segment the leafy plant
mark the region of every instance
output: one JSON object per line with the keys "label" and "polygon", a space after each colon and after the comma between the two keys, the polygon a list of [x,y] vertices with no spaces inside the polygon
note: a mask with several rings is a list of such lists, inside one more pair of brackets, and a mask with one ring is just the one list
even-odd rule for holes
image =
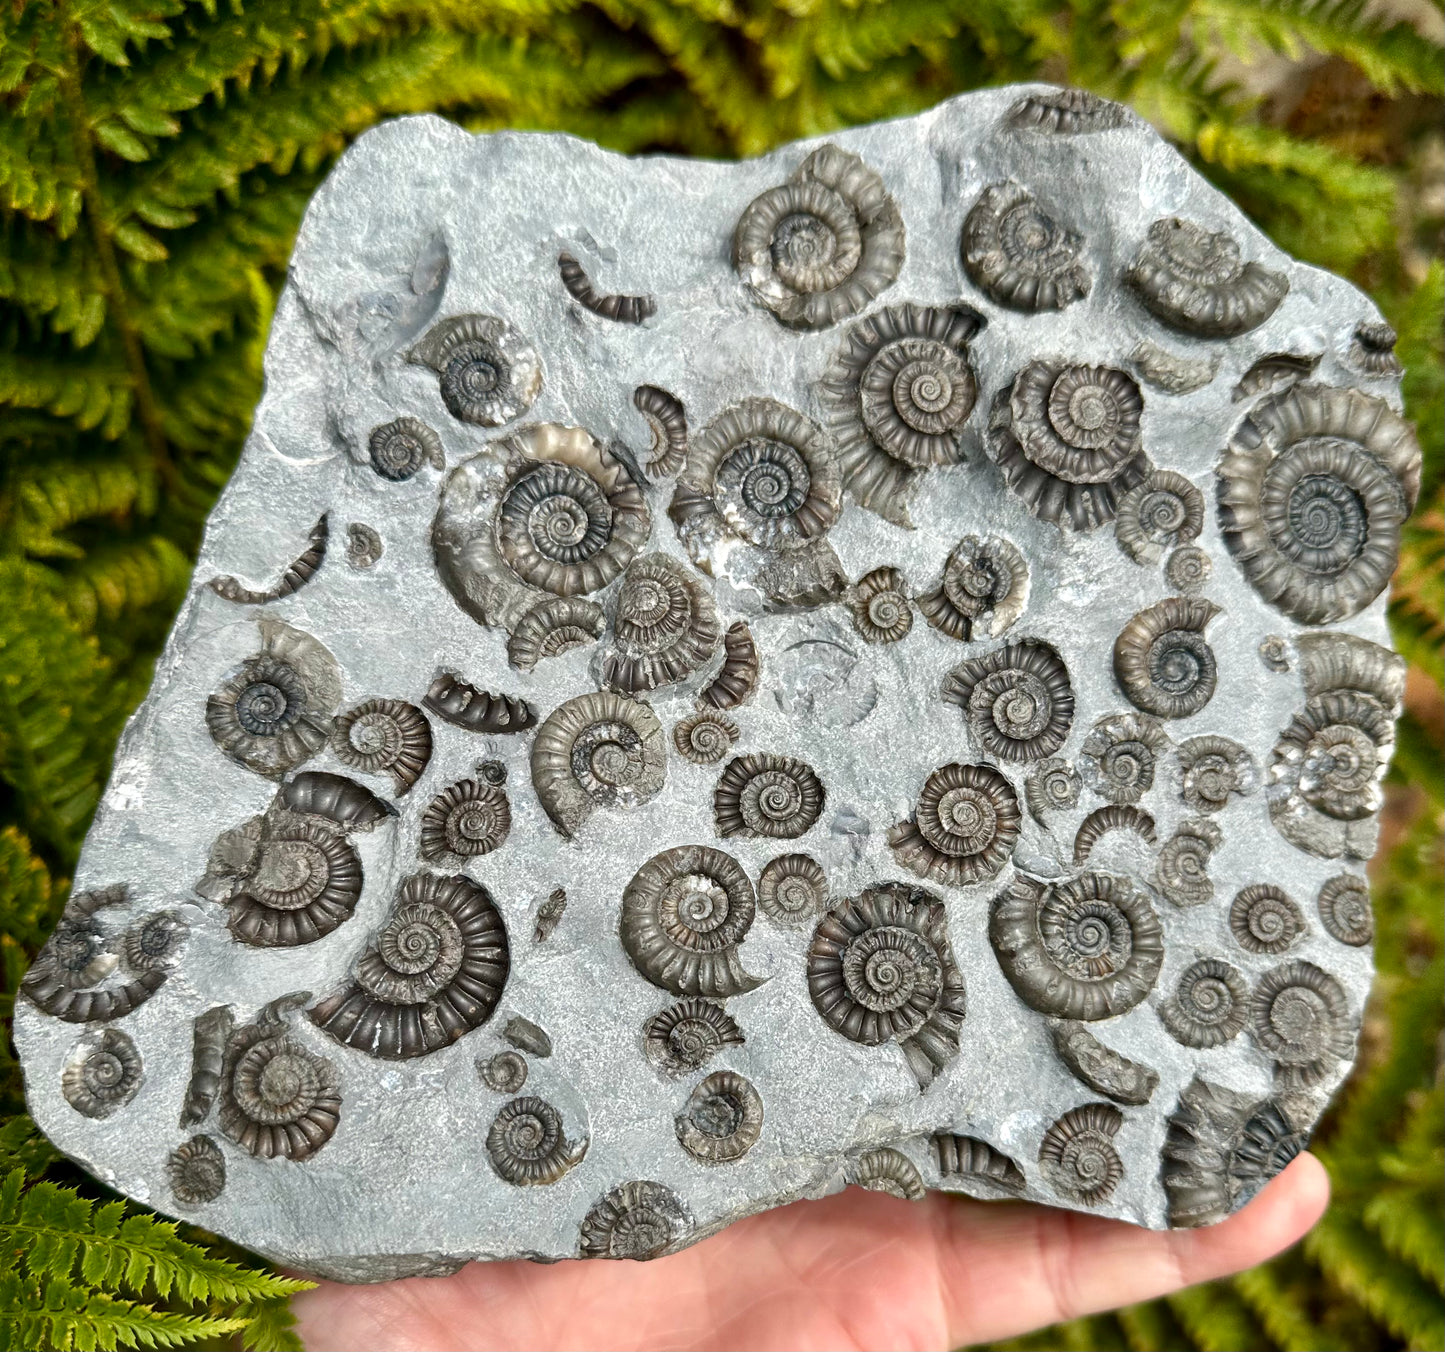
{"label": "leafy plant", "polygon": [[[1422,506],[1407,533],[1390,616],[1413,671],[1376,884],[1379,978],[1358,1071],[1316,1141],[1336,1183],[1332,1211],[1299,1250],[1230,1282],[1046,1332],[1016,1347],[1425,1349],[1445,1345],[1444,1105],[1434,1050],[1441,1028],[1441,680],[1445,680],[1440,213],[1442,54],[1437,41],[1357,0],[355,0],[18,0],[0,8],[0,607],[0,957],[6,1014],[21,973],[57,915],[122,722],[143,695],[212,501],[232,469],[260,390],[263,341],[294,233],[308,198],[350,138],[385,116],[436,109],[476,131],[508,127],[571,131],[620,150],[737,156],[860,121],[912,113],[962,89],[1042,76],[1088,87],[1134,105],[1288,251],[1351,276],[1374,293],[1400,333],[1407,402],[1427,452]],[[0,1059],[0,1318],[6,1345],[72,1347],[219,1345],[239,1331],[252,1347],[295,1346],[283,1313],[289,1285],[200,1233],[189,1239],[58,1163],[25,1123],[18,1068],[7,1042]],[[1296,63],[1268,95],[1250,83],[1264,58]]]}

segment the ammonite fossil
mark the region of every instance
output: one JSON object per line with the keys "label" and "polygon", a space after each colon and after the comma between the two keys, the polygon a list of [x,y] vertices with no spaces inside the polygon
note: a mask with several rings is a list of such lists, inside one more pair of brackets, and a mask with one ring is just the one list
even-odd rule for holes
{"label": "ammonite fossil", "polygon": [[1386,322],[1367,321],[1355,326],[1348,352],[1348,360],[1368,377],[1379,379],[1396,379],[1403,373],[1403,367],[1394,350],[1398,339],[1396,331]]}
{"label": "ammonite fossil", "polygon": [[447,1046],[486,1023],[499,1000],[510,969],[508,938],[500,914],[485,887],[466,877],[421,873],[402,880],[389,916],[356,963],[350,980],[308,1010],[312,1023],[341,1043],[382,1059],[397,1060],[427,1055]]}
{"label": "ammonite fossil", "polygon": [[560,923],[566,910],[567,898],[565,888],[558,887],[553,889],[538,907],[533,936],[534,943],[542,943],[549,939]]}
{"label": "ammonite fossil", "polygon": [[1160,1020],[1172,1036],[1183,1045],[1195,1048],[1213,1048],[1231,1041],[1245,1026],[1248,1019],[1248,990],[1244,979],[1237,969],[1220,959],[1204,958],[1193,963],[1182,973],[1173,994],[1161,1002],[1158,1009]]}
{"label": "ammonite fossil", "polygon": [[602,317],[624,323],[639,324],[656,312],[656,300],[649,295],[601,294],[595,288],[581,265],[575,257],[565,251],[558,254],[558,268],[564,286],[570,295],[585,308]]}
{"label": "ammonite fossil", "polygon": [[1136,382],[1124,372],[1110,367],[1071,365],[1056,361],[1032,361],[995,398],[987,438],[990,452],[1011,488],[1034,516],[1062,527],[1088,532],[1114,519],[1120,498],[1142,481],[1149,465],[1140,445],[1140,418],[1144,404]]}
{"label": "ammonite fossil", "polygon": [[1008,862],[1020,830],[1020,808],[1012,785],[999,771],[989,766],[950,764],[931,772],[918,795],[914,818],[890,827],[887,840],[897,862],[923,878],[955,886],[964,886],[995,877]]}
{"label": "ammonite fossil", "polygon": [[1011,106],[1006,117],[1007,124],[1016,130],[1052,135],[1082,135],[1113,130],[1126,125],[1134,116],[1124,106],[1082,89],[1060,88],[1044,93],[1026,95]]}
{"label": "ammonite fossil", "polygon": [[524,731],[534,726],[537,720],[537,714],[524,699],[487,692],[448,674],[443,674],[432,682],[423,701],[427,708],[449,722],[468,731],[491,734],[506,734]]}
{"label": "ammonite fossil", "polygon": [[901,571],[891,566],[875,568],[860,579],[851,590],[848,600],[855,629],[865,641],[874,644],[886,644],[900,641],[909,633],[913,620],[912,609],[908,598],[906,581]]}
{"label": "ammonite fossil", "polygon": [[483,1062],[478,1062],[478,1070],[485,1084],[496,1093],[517,1094],[524,1086],[528,1077],[528,1067],[525,1057],[516,1051],[504,1051],[494,1055]]}
{"label": "ammonite fossil", "polygon": [[193,1024],[192,1066],[179,1123],[180,1127],[189,1127],[204,1121],[211,1111],[221,1084],[225,1053],[234,1025],[234,1016],[230,1006],[216,1006],[195,1017]]}
{"label": "ammonite fossil", "polygon": [[600,638],[605,626],[605,611],[596,603],[583,597],[553,597],[538,602],[522,616],[508,639],[507,652],[509,663],[523,670],[531,670],[540,661],[590,644]]}
{"label": "ammonite fossil", "polygon": [[521,416],[537,398],[543,383],[541,361],[529,341],[507,321],[494,316],[473,314],[449,318],[435,325],[407,354],[410,361],[432,368],[438,375],[442,400],[451,414],[463,422],[489,427],[499,426]]}
{"label": "ammonite fossil", "polygon": [[1211,699],[1217,682],[1216,656],[1204,637],[1207,626],[1221,611],[1211,602],[1198,598],[1168,598],[1136,614],[1123,628],[1114,645],[1114,671],[1121,689],[1137,708],[1163,718],[1183,718],[1200,712]]}
{"label": "ammonite fossil", "polygon": [[830,894],[825,872],[820,864],[808,854],[795,853],[778,856],[764,866],[758,882],[758,905],[769,918],[782,925],[791,927],[811,923],[826,907]]}
{"label": "ammonite fossil", "polygon": [[421,858],[440,861],[450,856],[469,858],[485,855],[504,843],[511,828],[511,812],[507,796],[501,788],[477,779],[466,779],[449,786],[434,798],[422,816],[419,828],[418,847]]}
{"label": "ammonite fossil", "polygon": [[1255,1100],[1195,1077],[1181,1093],[1175,1112],[1170,1115],[1163,1153],[1162,1181],[1167,1195],[1169,1225],[1181,1228],[1214,1224],[1248,1201],[1308,1144],[1308,1132],[1297,1128],[1281,1104],[1271,1099]]}
{"label": "ammonite fossil", "polygon": [[1211,856],[1223,842],[1222,832],[1215,823],[1207,819],[1194,819],[1183,822],[1160,850],[1155,876],[1156,885],[1163,896],[1177,906],[1188,907],[1203,904],[1214,896],[1214,886],[1208,870]]}
{"label": "ammonite fossil", "polygon": [[1025,802],[1031,815],[1042,825],[1048,826],[1048,818],[1053,814],[1069,810],[1078,803],[1082,785],[1081,777],[1068,761],[1052,758],[1033,764],[1025,778],[1024,791]]}
{"label": "ammonite fossil", "polygon": [[693,1229],[693,1216],[684,1201],[671,1189],[662,1184],[645,1180],[626,1182],[612,1189],[589,1210],[581,1224],[580,1256],[584,1258],[603,1258],[645,1260],[657,1257],[684,1244]]}
{"label": "ammonite fossil", "polygon": [[1202,549],[1193,545],[1184,545],[1176,548],[1171,552],[1165,564],[1165,578],[1170,588],[1185,596],[1196,596],[1209,582],[1213,573],[1213,564],[1209,555]]}
{"label": "ammonite fossil", "polygon": [[664,732],[651,707],[642,700],[607,691],[576,696],[556,708],[538,728],[531,752],[531,776],[540,802],[560,832],[570,838],[597,807],[626,811],[645,803],[662,788],[665,770]]}
{"label": "ammonite fossil", "polygon": [[1238,244],[1227,234],[1210,231],[1192,221],[1171,217],[1154,221],[1124,278],[1152,314],[1170,327],[1203,338],[1228,338],[1250,331],[1265,322],[1274,312],[1289,289],[1288,278],[1253,261],[1243,262]]}
{"label": "ammonite fossil", "polygon": [[121,957],[126,967],[133,973],[168,970],[188,933],[188,926],[174,911],[158,911],[150,914],[126,931],[120,942]]}
{"label": "ammonite fossil", "polygon": [[906,1201],[920,1201],[926,1194],[926,1188],[920,1171],[905,1154],[888,1147],[880,1147],[865,1152],[850,1163],[846,1174],[849,1184],[885,1194]]}
{"label": "ammonite fossil", "polygon": [[1101,1043],[1084,1024],[1065,1021],[1052,1026],[1053,1043],[1059,1058],[1079,1080],[1096,1092],[1125,1105],[1142,1106],[1149,1101],[1158,1083],[1158,1073],[1151,1068],[1125,1057]]}
{"label": "ammonite fossil", "polygon": [[1321,354],[1306,355],[1283,352],[1270,352],[1255,361],[1242,376],[1231,393],[1231,399],[1236,402],[1279,390],[1314,375],[1321,359]]}
{"label": "ammonite fossil", "polygon": [[1088,814],[1080,824],[1074,837],[1073,860],[1075,867],[1081,867],[1091,856],[1095,847],[1102,838],[1111,832],[1122,831],[1134,834],[1148,846],[1156,844],[1156,822],[1151,814],[1132,804],[1110,804]]}
{"label": "ammonite fossil", "polygon": [[980,1139],[951,1133],[937,1133],[930,1139],[939,1174],[945,1179],[959,1178],[1006,1195],[1022,1194],[1026,1185],[1025,1175],[1013,1159]]}
{"label": "ammonite fossil", "polygon": [[810,767],[796,758],[767,753],[756,753],[733,758],[725,767],[714,792],[714,814],[719,834],[724,838],[733,836],[790,839],[803,835],[814,825],[823,809],[825,795],[822,783]]}
{"label": "ammonite fossil", "polygon": [[1188,357],[1168,351],[1145,339],[1137,344],[1129,359],[1140,377],[1151,385],[1174,395],[1184,395],[1207,386],[1218,373],[1221,357],[1216,353]]}
{"label": "ammonite fossil", "polygon": [[648,459],[644,468],[648,479],[657,481],[674,476],[680,471],[686,459],[688,447],[688,429],[684,405],[674,395],[654,385],[641,385],[634,390],[633,402],[650,427],[653,439]]}
{"label": "ammonite fossil", "polygon": [[1112,1141],[1125,1121],[1122,1113],[1110,1104],[1086,1104],[1064,1114],[1048,1128],[1040,1145],[1039,1160],[1045,1178],[1056,1191],[1084,1205],[1094,1206],[1105,1200],[1114,1192],[1124,1175],[1124,1165]]}
{"label": "ammonite fossil", "polygon": [[1018,639],[984,656],[964,660],[944,678],[942,699],[963,709],[970,734],[984,752],[1010,762],[1028,762],[1053,755],[1063,746],[1073,722],[1074,698],[1068,671],[1058,651],[1041,639]]}
{"label": "ammonite fossil", "polygon": [[1207,735],[1189,739],[1178,746],[1177,753],[1181,796],[1186,805],[1195,811],[1218,812],[1227,806],[1231,795],[1246,796],[1259,786],[1259,768],[1245,747],[1223,736]]}
{"label": "ammonite fossil", "polygon": [[752,885],[738,861],[723,851],[701,845],[675,847],[650,858],[629,881],[622,898],[621,935],[623,946],[637,971],[652,983],[675,994],[725,998],[755,989],[762,981],[745,972],[737,949],[755,918],[756,902]]}
{"label": "ammonite fossil", "polygon": [[334,658],[316,639],[278,620],[261,619],[262,650],[246,659],[207,699],[205,715],[206,726],[217,746],[232,760],[262,775],[278,779],[324,747],[331,733],[331,714],[340,698],[340,677]]}
{"label": "ammonite fossil", "polygon": [[718,710],[705,708],[680,721],[674,726],[673,741],[679,753],[686,759],[696,764],[717,764],[731,749],[739,737],[738,726]]}
{"label": "ammonite fossil", "polygon": [[445,457],[440,437],[429,425],[414,417],[404,416],[372,429],[368,441],[368,452],[372,467],[380,477],[395,482],[407,481],[426,465],[440,470],[445,468]]}
{"label": "ammonite fossil", "polygon": [[940,581],[929,591],[918,597],[918,609],[932,626],[951,637],[965,642],[1002,635],[1022,614],[1029,597],[1029,572],[1023,556],[1015,546],[1001,538],[966,536],[954,547],[945,563]]}
{"label": "ammonite fossil", "polygon": [[921,1089],[926,1089],[936,1075],[957,1053],[965,1009],[965,989],[949,943],[946,914],[941,900],[924,889],[897,883],[882,883],[833,906],[817,925],[807,955],[807,981],[813,1003],[828,1025],[848,1039],[870,1047],[893,1041],[899,1044]]}
{"label": "ammonite fossil", "polygon": [[1397,562],[1401,525],[1413,509],[1419,491],[1421,451],[1411,426],[1384,402],[1359,391],[1305,382],[1258,402],[1235,431],[1217,468],[1220,524],[1226,546],[1259,596],[1302,624],[1326,624],[1357,614],[1385,589]]}
{"label": "ammonite fossil", "polygon": [[1289,642],[1281,635],[1268,635],[1260,642],[1258,650],[1261,660],[1268,669],[1275,672],[1286,672],[1292,668]]}
{"label": "ammonite fossil", "polygon": [[346,560],[349,566],[359,571],[369,570],[379,561],[384,551],[384,546],[381,536],[373,527],[361,522],[351,522],[347,528]]}
{"label": "ammonite fossil", "polygon": [[711,592],[679,563],[662,554],[652,554],[636,559],[625,572],[615,602],[612,645],[602,659],[602,681],[607,687],[634,694],[682,681],[709,661],[721,640],[722,630]]}
{"label": "ammonite fossil", "polygon": [[398,798],[406,793],[425,770],[432,753],[431,726],[418,708],[406,702],[390,699],[372,699],[354,707],[337,719],[332,738],[332,749],[343,763],[364,773],[390,775]]}
{"label": "ammonite fossil", "polygon": [[1097,793],[1115,803],[1124,804],[1136,803],[1153,788],[1159,760],[1171,742],[1159,721],[1146,715],[1123,714],[1105,717],[1096,723],[1080,749],[1079,768],[1084,780]]}
{"label": "ammonite fossil", "polygon": [[1082,235],[1056,219],[1056,212],[1046,207],[1015,181],[1006,181],[988,186],[972,207],[964,223],[961,248],[964,268],[971,281],[996,303],[1027,312],[1061,310],[1089,293],[1091,282],[1089,271],[1080,256],[1084,242]]}
{"label": "ammonite fossil", "polygon": [[520,1015],[514,1015],[507,1022],[503,1030],[503,1036],[514,1048],[539,1058],[547,1058],[552,1054],[553,1046],[550,1036],[540,1025]]}
{"label": "ammonite fossil", "polygon": [[142,1058],[130,1036],[117,1028],[106,1028],[97,1033],[86,1035],[71,1053],[61,1075],[61,1090],[66,1100],[76,1112],[93,1119],[108,1118],[131,1101],[139,1090],[144,1078]]}
{"label": "ammonite fossil", "polygon": [[738,621],[730,625],[724,636],[724,661],[713,681],[699,693],[698,701],[700,706],[726,710],[737,707],[749,701],[755,692],[760,674],[760,661],[750,628],[746,622]]}
{"label": "ammonite fossil", "polygon": [[985,326],[983,317],[967,307],[931,308],[907,304],[881,309],[853,326],[818,387],[849,493],[862,506],[898,524],[909,525],[908,507],[923,472],[931,467],[959,463],[963,458],[962,433],[977,399],[977,382],[969,360],[968,343]]}
{"label": "ammonite fossil", "polygon": [[1166,548],[1190,542],[1197,538],[1203,526],[1205,512],[1204,495],[1186,477],[1172,470],[1153,469],[1146,473],[1140,482],[1121,497],[1116,505],[1115,537],[1122,550],[1137,563],[1156,563]]}
{"label": "ammonite fossil", "polygon": [[1073,878],[1047,884],[1021,873],[992,901],[988,933],[1001,969],[1023,1002],[1032,1008],[1060,1018],[1093,1021],[1125,1012],[1144,1000],[1156,982],[1164,955],[1162,928],[1146,896],[1125,878],[1087,871]]}
{"label": "ammonite fossil", "polygon": [[720,1004],[706,998],[688,998],[669,1006],[648,1020],[643,1029],[643,1044],[648,1060],[661,1071],[674,1076],[699,1069],[727,1047],[744,1045],[744,1035],[735,1021]]}
{"label": "ammonite fossil", "polygon": [[505,1182],[522,1187],[545,1186],[556,1182],[580,1162],[586,1154],[588,1140],[570,1141],[565,1137],[562,1116],[555,1107],[540,1097],[527,1096],[512,1099],[497,1112],[486,1137],[486,1151],[493,1168]]}
{"label": "ammonite fossil", "polygon": [[236,578],[228,575],[214,577],[207,583],[217,594],[228,600],[243,604],[264,604],[292,594],[309,581],[321,566],[326,554],[329,536],[328,514],[323,513],[310,530],[307,548],[286,567],[279,581],[273,587],[263,590],[255,590],[247,587]]}
{"label": "ammonite fossil", "polygon": [[1258,883],[1246,886],[1237,893],[1231,905],[1228,917],[1229,926],[1240,946],[1251,953],[1277,955],[1285,951],[1301,938],[1305,930],[1304,917],[1298,905],[1280,888],[1272,884]]}
{"label": "ammonite fossil", "polygon": [[1351,874],[1340,874],[1329,879],[1321,886],[1317,899],[1317,908],[1322,923],[1327,932],[1338,941],[1356,947],[1368,945],[1374,937],[1374,924],[1368,883],[1365,878]]}
{"label": "ammonite fossil", "polygon": [[177,1201],[185,1205],[202,1205],[215,1201],[225,1189],[226,1173],[224,1156],[210,1136],[196,1135],[173,1150],[166,1163],[166,1174],[171,1192]]}
{"label": "ammonite fossil", "polygon": [[343,831],[369,831],[377,824],[397,816],[397,810],[354,779],[328,772],[306,771],[298,774],[284,784],[279,797],[280,804],[293,813],[322,818]]}
{"label": "ammonite fossil", "polygon": [[756,1089],[747,1079],[733,1071],[724,1070],[711,1073],[695,1087],[675,1119],[675,1128],[679,1142],[690,1155],[706,1164],[727,1163],[739,1159],[755,1145],[761,1134],[764,1118],[763,1102]]}
{"label": "ammonite fossil", "polygon": [[1353,1054],[1357,1023],[1350,1010],[1344,989],[1336,978],[1308,961],[1294,961],[1268,970],[1257,982],[1249,998],[1249,1028],[1255,1043],[1275,1062],[1276,1082],[1281,1090],[1309,1089],[1318,1085]]}
{"label": "ammonite fossil", "polygon": [[786,184],[766,190],[748,205],[734,231],[732,253],[734,266],[757,300],[787,325],[807,329],[822,328],[861,312],[868,303],[896,280],[905,255],[905,233],[901,214],[878,174],[854,154],[826,144],[809,154]]}

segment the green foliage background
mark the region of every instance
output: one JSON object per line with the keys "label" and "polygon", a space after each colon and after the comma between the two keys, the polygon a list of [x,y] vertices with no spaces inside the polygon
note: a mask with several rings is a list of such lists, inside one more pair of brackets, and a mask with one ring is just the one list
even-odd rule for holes
{"label": "green foliage background", "polygon": [[[1372,293],[1400,331],[1407,403],[1425,446],[1425,486],[1397,577],[1391,620],[1413,669],[1375,882],[1380,978],[1366,1019],[1361,1065],[1316,1138],[1336,1188],[1330,1213],[1297,1251],[1235,1279],[1020,1340],[1016,1348],[1380,1349],[1445,1347],[1445,1096],[1441,1072],[1442,915],[1442,567],[1442,49],[1428,32],[1441,0],[1420,0],[1423,26],[1379,18],[1356,0],[433,0],[11,0],[0,11],[0,782],[0,958],[6,1015],[20,974],[56,917],[123,720],[144,695],[210,505],[234,464],[261,386],[260,356],[294,232],[307,200],[347,141],[382,117],[434,108],[474,130],[509,127],[572,131],[620,150],[739,156],[852,123],[912,113],[962,89],[1044,75],[1131,103],[1291,253],[1349,275]],[[297,1346],[284,1308],[291,1284],[206,1234],[173,1226],[113,1197],[55,1156],[24,1119],[21,1083],[8,1042],[0,1062],[0,1345],[19,1347]],[[1262,61],[1274,75],[1268,98],[1248,92]]]}

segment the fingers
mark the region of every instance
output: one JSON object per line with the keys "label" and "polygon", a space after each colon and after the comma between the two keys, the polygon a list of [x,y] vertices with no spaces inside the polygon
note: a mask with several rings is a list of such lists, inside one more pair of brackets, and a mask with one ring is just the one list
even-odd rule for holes
{"label": "fingers", "polygon": [[1302,1154],[1247,1206],[1218,1225],[1198,1229],[1160,1232],[1069,1212],[1030,1207],[992,1208],[984,1204],[959,1203],[941,1215],[938,1277],[948,1324],[948,1346],[1003,1338],[1064,1320],[1139,1302],[1257,1265],[1300,1239],[1317,1221],[1328,1203],[1329,1185],[1324,1168],[1312,1155]]}

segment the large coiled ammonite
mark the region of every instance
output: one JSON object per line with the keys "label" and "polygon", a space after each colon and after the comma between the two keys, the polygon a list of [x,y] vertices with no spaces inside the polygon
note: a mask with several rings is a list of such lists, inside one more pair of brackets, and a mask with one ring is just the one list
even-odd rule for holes
{"label": "large coiled ammonite", "polygon": [[1089,293],[1092,280],[1080,256],[1085,242],[1080,234],[1057,220],[1055,214],[1014,181],[991,184],[975,202],[964,223],[961,246],[964,267],[971,281],[997,303],[1028,312],[1061,310]]}
{"label": "large coiled ammonite", "polygon": [[825,791],[815,772],[803,762],[792,757],[761,753],[735,757],[724,769],[714,794],[714,813],[720,835],[788,839],[804,835],[816,822],[824,806]]}
{"label": "large coiled ammonite", "polygon": [[942,694],[945,701],[962,707],[970,733],[984,752],[1010,762],[1027,762],[1051,756],[1063,746],[1073,722],[1074,698],[1067,667],[1055,647],[1041,640],[1026,638],[1009,643],[984,656],[965,660],[945,677]]}

